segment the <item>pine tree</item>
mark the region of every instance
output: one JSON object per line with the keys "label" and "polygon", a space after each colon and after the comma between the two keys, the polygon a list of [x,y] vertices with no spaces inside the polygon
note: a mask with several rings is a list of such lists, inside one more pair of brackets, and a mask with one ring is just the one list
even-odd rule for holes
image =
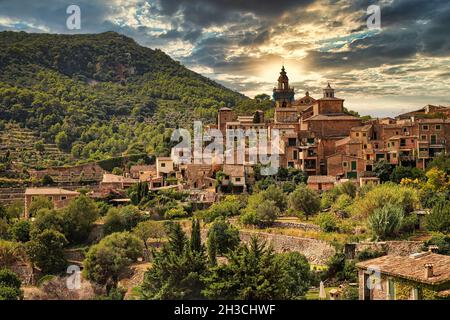
{"label": "pine tree", "polygon": [[200,224],[199,220],[195,219],[193,219],[192,224],[191,236],[190,243],[190,247],[193,252],[200,252],[202,249],[201,241]]}

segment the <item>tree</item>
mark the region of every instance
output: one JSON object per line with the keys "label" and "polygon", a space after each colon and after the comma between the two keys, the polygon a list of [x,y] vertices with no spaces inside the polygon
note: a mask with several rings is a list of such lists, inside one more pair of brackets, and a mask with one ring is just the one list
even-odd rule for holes
{"label": "tree", "polygon": [[202,291],[204,287],[202,277],[207,273],[207,260],[203,250],[197,251],[192,249],[180,225],[176,223],[172,223],[167,226],[167,231],[169,240],[160,251],[153,250],[154,259],[151,267],[145,274],[143,283],[141,287],[142,299],[198,299],[203,298]]}
{"label": "tree", "polygon": [[444,200],[440,200],[442,201],[437,202],[433,208],[431,212],[426,219],[426,225],[428,230],[432,231],[436,231],[446,233],[450,232],[450,201]]}
{"label": "tree", "polygon": [[[24,213],[24,205],[23,201],[19,200],[17,200],[13,202],[8,206],[6,208],[6,215],[8,219],[20,218]],[[1,217],[1,213],[0,215]]]}
{"label": "tree", "polygon": [[385,160],[380,160],[382,161],[379,161],[374,164],[373,171],[378,178],[379,178],[381,182],[384,182],[389,181],[392,171],[393,167],[390,163]]}
{"label": "tree", "polygon": [[391,174],[390,179],[392,181],[396,183],[399,183],[405,178],[422,180],[424,177],[424,172],[421,170],[415,167],[407,167],[399,165],[394,168]]}
{"label": "tree", "polygon": [[55,142],[59,149],[64,151],[68,151],[70,148],[70,144],[68,136],[66,132],[62,131],[55,136]]}
{"label": "tree", "polygon": [[209,256],[213,253],[211,248],[214,248],[214,255],[223,255],[235,249],[240,243],[239,230],[224,219],[216,219],[213,223],[208,231],[207,238],[207,243],[209,251]]}
{"label": "tree", "polygon": [[165,236],[165,233],[163,225],[161,222],[148,220],[149,221],[144,221],[137,224],[137,226],[133,229],[133,233],[139,238],[143,241],[145,248],[148,249],[147,241],[152,238],[155,239],[160,239]]}
{"label": "tree", "polygon": [[105,222],[103,228],[103,232],[107,235],[115,232],[130,231],[143,219],[143,215],[141,211],[137,207],[129,205],[121,208],[113,208],[109,209],[107,214],[105,218]]}
{"label": "tree", "polygon": [[109,284],[111,288],[115,288],[119,279],[119,276],[124,269],[137,260],[137,258],[142,256],[142,251],[143,247],[141,241],[135,236],[128,232],[122,232],[118,233],[114,233],[104,238],[97,244],[92,246],[87,253],[84,263],[84,271],[86,278],[102,285]]}
{"label": "tree", "polygon": [[283,191],[278,187],[275,185],[270,185],[266,190],[262,191],[261,192],[264,200],[270,200],[274,202],[277,207],[278,207],[280,212],[284,212],[287,208],[287,198]]}
{"label": "tree", "polygon": [[9,232],[13,240],[21,242],[26,242],[30,240],[30,231],[31,225],[29,221],[27,220],[20,220],[16,222],[9,228]]}
{"label": "tree", "polygon": [[23,297],[23,292],[21,289],[21,282],[17,274],[13,272],[8,269],[0,269],[0,300],[21,300]]}
{"label": "tree", "polygon": [[51,274],[60,272],[67,266],[67,262],[64,256],[63,248],[67,245],[68,242],[63,234],[54,230],[44,230],[43,232],[33,237],[30,241],[26,243],[26,247],[27,253],[30,259],[37,267],[41,269],[44,274]]}
{"label": "tree", "polygon": [[438,250],[437,248],[439,254],[450,255],[450,236],[443,234],[438,233],[438,234],[433,235],[431,239],[425,242],[424,247],[424,251],[427,251],[429,246],[437,246]]}
{"label": "tree", "polygon": [[193,252],[199,252],[204,249],[203,248],[201,243],[200,224],[199,220],[197,219],[193,219],[192,221],[191,234],[190,243],[190,247]]}
{"label": "tree", "polygon": [[51,200],[46,197],[40,196],[36,197],[34,197],[30,205],[28,212],[30,217],[34,217],[39,210],[42,209],[53,209],[53,204]]}
{"label": "tree", "polygon": [[41,180],[41,184],[44,186],[49,186],[54,184],[54,180],[53,179],[50,175],[47,174],[43,176]]}
{"label": "tree", "polygon": [[323,212],[325,213],[320,213],[317,217],[317,222],[319,225],[322,231],[327,232],[333,232],[337,230],[337,219],[333,213],[327,212]]}
{"label": "tree", "polygon": [[297,187],[295,191],[290,194],[289,199],[289,207],[293,210],[297,212],[303,213],[307,218],[312,215],[318,212],[320,209],[321,204],[320,199],[317,193],[306,186],[307,185],[302,184]]}
{"label": "tree", "polygon": [[274,201],[268,200],[264,200],[264,196],[261,192],[251,196],[249,199],[248,206],[244,209],[242,214],[240,218],[241,222],[245,224],[250,224],[262,227],[268,226],[272,224],[280,213],[279,209],[276,205]]}
{"label": "tree", "polygon": [[286,299],[286,275],[282,270],[282,264],[277,258],[271,247],[267,247],[264,242],[259,242],[257,238],[253,237],[248,246],[241,246],[227,255],[228,259],[228,263],[215,266],[211,270],[210,274],[204,278],[205,286],[204,294],[208,299],[247,300],[261,300],[282,299]]}
{"label": "tree", "polygon": [[284,275],[282,289],[283,287],[286,291],[284,295],[286,299],[302,299],[308,290],[310,286],[311,281],[311,277],[310,266],[305,256],[297,252],[290,252],[286,253],[277,254],[276,258],[279,262]]}
{"label": "tree", "polygon": [[112,174],[117,175],[122,175],[123,173],[123,169],[119,167],[114,167],[112,171]]}
{"label": "tree", "polygon": [[82,195],[71,201],[67,207],[63,210],[63,214],[65,227],[65,233],[68,239],[72,243],[80,243],[86,240],[93,227],[94,223],[99,216],[99,211],[97,206],[93,200],[85,195]]}
{"label": "tree", "polygon": [[351,181],[345,181],[347,182],[340,183],[337,187],[339,191],[339,193],[347,195],[352,198],[354,198],[356,195],[357,188],[355,184]]}
{"label": "tree", "polygon": [[367,223],[369,228],[376,237],[378,239],[384,240],[396,234],[400,230],[404,216],[404,212],[402,207],[390,204],[386,204],[381,208],[376,209],[373,214],[369,216]]}
{"label": "tree", "polygon": [[60,210],[50,209],[42,209],[38,211],[32,224],[31,223],[30,234],[31,236],[40,234],[45,230],[53,230],[57,231],[61,233],[65,233],[65,223],[64,219],[63,214]]}

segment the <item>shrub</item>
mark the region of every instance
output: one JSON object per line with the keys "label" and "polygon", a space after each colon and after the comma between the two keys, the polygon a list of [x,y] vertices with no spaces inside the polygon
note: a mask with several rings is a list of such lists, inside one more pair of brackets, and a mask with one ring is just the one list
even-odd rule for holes
{"label": "shrub", "polygon": [[357,188],[354,182],[350,181],[345,181],[347,182],[340,183],[337,187],[340,193],[343,194],[347,195],[352,198],[354,198],[356,195]]}
{"label": "shrub", "polygon": [[33,199],[30,205],[28,212],[30,217],[34,217],[40,209],[53,209],[53,204],[51,200],[50,200],[46,197],[39,196],[34,198]]}
{"label": "shrub", "polygon": [[105,218],[105,222],[103,228],[104,234],[107,235],[116,232],[129,231],[135,227],[143,219],[143,215],[139,209],[134,206],[131,205],[120,208],[113,208],[109,209],[107,214]]}
{"label": "shrub", "polygon": [[338,197],[335,202],[332,206],[332,209],[335,211],[341,211],[346,212],[350,209],[349,208],[353,201],[352,197],[347,194],[344,193],[339,196]]}
{"label": "shrub", "polygon": [[376,258],[387,254],[385,253],[387,252],[375,250],[369,249],[365,249],[361,251],[355,257],[357,261],[364,261]]}
{"label": "shrub", "polygon": [[250,197],[248,206],[244,209],[243,213],[240,218],[242,223],[249,225],[254,225],[262,227],[270,226],[274,221],[280,213],[279,209],[276,205],[274,201],[268,200],[263,200],[260,192]]}
{"label": "shrub", "polygon": [[181,206],[177,206],[177,207],[169,209],[165,214],[164,217],[167,219],[184,218],[189,216],[188,212]]}
{"label": "shrub", "polygon": [[337,230],[337,219],[334,214],[328,212],[326,213],[320,213],[317,217],[316,221],[320,227],[322,231],[327,232],[333,232]]}
{"label": "shrub", "polygon": [[30,240],[30,231],[31,225],[29,221],[27,220],[20,220],[16,222],[9,228],[9,233],[14,241],[26,242]]}
{"label": "shrub", "polygon": [[388,204],[401,207],[405,213],[410,212],[419,207],[420,202],[418,190],[410,187],[397,185],[392,183],[386,183],[372,188],[372,189],[363,196],[358,198],[352,205],[350,209],[351,213],[357,217],[361,218],[365,218],[373,214],[375,210],[380,208]]}
{"label": "shrub", "polygon": [[261,192],[263,199],[266,200],[273,201],[278,208],[279,208],[280,212],[284,212],[286,210],[287,206],[287,198],[283,191],[275,185],[270,185],[266,190],[262,191]]}
{"label": "shrub", "polygon": [[404,215],[403,210],[400,206],[397,206],[388,204],[380,208],[376,209],[373,214],[369,216],[368,221],[368,227],[377,238],[383,240],[396,234],[401,228]]}
{"label": "shrub", "polygon": [[446,233],[450,232],[450,201],[439,201],[433,208],[431,212],[427,217],[426,221],[426,225],[428,230]]}
{"label": "shrub", "polygon": [[438,252],[439,254],[450,255],[450,236],[443,234],[440,233],[433,235],[431,239],[426,242],[425,242],[423,250],[427,251],[429,246],[437,246],[438,248]]}
{"label": "shrub", "polygon": [[0,269],[0,300],[18,300],[23,298],[23,292],[21,289],[21,282],[18,276],[13,272],[7,269]]}

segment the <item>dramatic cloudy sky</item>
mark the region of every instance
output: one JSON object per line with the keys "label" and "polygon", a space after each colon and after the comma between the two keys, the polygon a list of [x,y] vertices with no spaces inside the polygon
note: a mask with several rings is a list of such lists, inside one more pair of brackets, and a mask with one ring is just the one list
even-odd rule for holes
{"label": "dramatic cloudy sky", "polygon": [[[132,37],[140,44],[153,48],[160,48],[190,68],[227,86],[250,96],[260,93],[271,93],[283,61],[298,97],[308,89],[313,96],[321,97],[321,89],[329,81],[337,90],[337,96],[346,98],[346,106],[365,114],[388,116],[428,104],[450,105],[450,0],[444,0],[282,0],[74,0],[70,1],[0,0],[0,30],[22,30],[30,32],[75,33],[66,29],[66,7],[76,3],[81,9],[81,29],[77,33],[95,33],[113,30]],[[367,7],[378,4],[381,8],[381,30],[367,29]]]}

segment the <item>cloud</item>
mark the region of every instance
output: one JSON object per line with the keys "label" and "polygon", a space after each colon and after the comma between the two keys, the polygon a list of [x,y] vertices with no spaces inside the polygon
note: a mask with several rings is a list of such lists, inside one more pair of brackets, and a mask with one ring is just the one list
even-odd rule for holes
{"label": "cloud", "polygon": [[[367,103],[367,97],[382,102],[381,110],[388,110],[383,104],[390,103],[396,108],[417,107],[420,102],[450,104],[446,86],[449,78],[450,60],[450,3],[446,0],[298,0],[273,1],[259,0],[81,0],[74,1],[81,7],[82,27],[81,31],[68,31],[65,24],[67,18],[66,9],[69,4],[66,0],[19,1],[9,0],[0,0],[0,30],[21,30],[32,32],[75,33],[97,33],[111,30],[130,36],[142,45],[161,49],[187,66],[232,88],[250,95],[262,92],[270,93],[278,74],[281,63],[285,63],[292,83],[296,88],[297,94],[302,94],[307,89],[320,97],[323,84],[330,80],[351,107],[367,110],[375,108],[376,103]],[[368,5],[377,4],[381,6],[381,31],[368,30],[366,24]],[[365,105],[358,105],[356,101],[363,101]]]}

